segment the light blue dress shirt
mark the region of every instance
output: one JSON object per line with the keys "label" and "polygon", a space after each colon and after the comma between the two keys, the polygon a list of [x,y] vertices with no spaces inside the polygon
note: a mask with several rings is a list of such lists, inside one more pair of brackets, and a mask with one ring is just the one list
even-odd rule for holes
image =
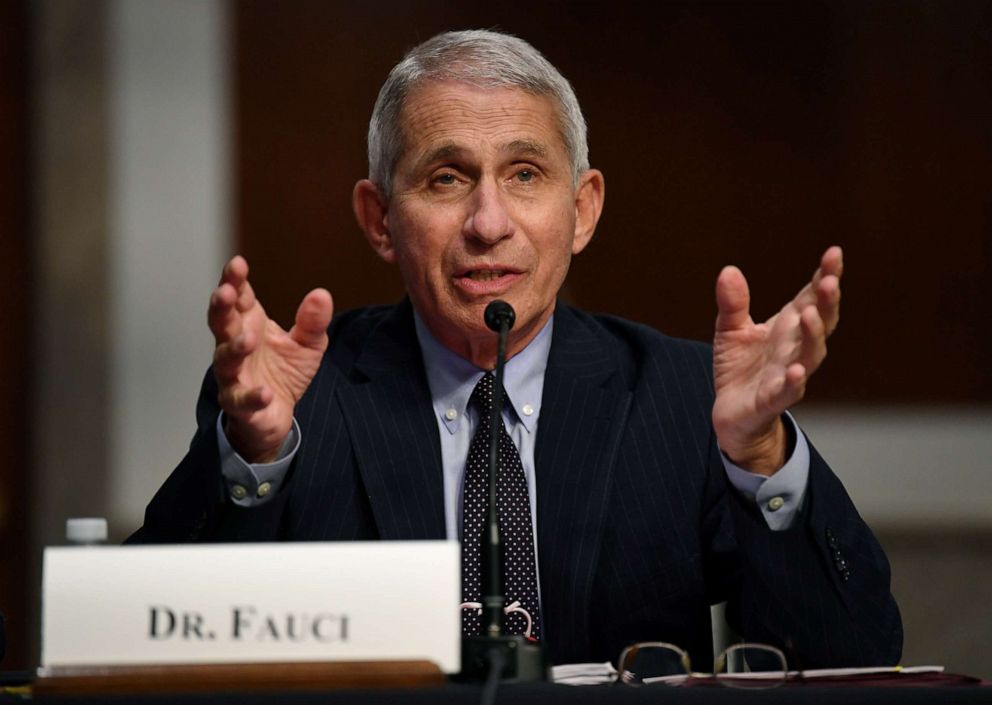
{"label": "light blue dress shirt", "polygon": [[[440,344],[416,315],[416,331],[422,352],[439,432],[442,459],[446,536],[454,541],[460,535],[463,477],[468,450],[478,422],[476,411],[467,405],[472,391],[485,372]],[[552,341],[553,317],[526,348],[506,362],[504,379],[506,399],[503,410],[504,423],[520,454],[527,482],[535,537],[537,517],[536,474],[534,460],[545,372]],[[794,451],[783,467],[771,477],[757,475],[735,465],[722,455],[728,480],[741,493],[756,502],[771,530],[789,529],[801,510],[806,492],[809,464],[809,446],[791,416],[786,414],[796,439]],[[249,464],[232,449],[224,433],[222,415],[217,424],[221,468],[232,502],[247,507],[261,505],[276,495],[300,443],[300,430],[295,420],[277,461],[265,464]]]}
{"label": "light blue dress shirt", "polygon": [[[465,465],[471,442],[479,422],[477,409],[469,407],[469,399],[476,385],[486,372],[448,349],[437,341],[417,315],[416,328],[425,363],[427,376],[439,429],[444,477],[446,532],[448,539],[460,538],[462,497]],[[527,347],[507,361],[504,371],[505,400],[502,412],[504,424],[520,455],[528,487],[532,521],[536,535],[537,500],[536,494],[535,445],[543,391],[544,376],[551,345],[552,322],[549,321]]]}

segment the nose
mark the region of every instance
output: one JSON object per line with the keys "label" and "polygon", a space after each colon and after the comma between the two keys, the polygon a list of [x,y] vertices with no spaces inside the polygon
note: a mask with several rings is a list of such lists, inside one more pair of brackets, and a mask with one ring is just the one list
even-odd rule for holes
{"label": "nose", "polygon": [[481,180],[474,191],[470,207],[464,226],[465,235],[491,245],[513,234],[515,226],[504,201],[504,196],[496,184],[488,180]]}

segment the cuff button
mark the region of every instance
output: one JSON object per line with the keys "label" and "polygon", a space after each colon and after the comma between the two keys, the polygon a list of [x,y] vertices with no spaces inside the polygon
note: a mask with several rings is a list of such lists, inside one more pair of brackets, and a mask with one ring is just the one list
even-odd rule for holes
{"label": "cuff button", "polygon": [[769,510],[773,512],[777,511],[783,507],[785,503],[784,499],[780,496],[775,496],[768,501],[767,506]]}
{"label": "cuff button", "polygon": [[264,497],[271,491],[272,487],[270,482],[264,482],[259,485],[257,491],[257,495],[259,498]]}
{"label": "cuff button", "polygon": [[247,496],[247,491],[245,487],[239,484],[235,484],[231,489],[231,494],[233,498],[238,500],[243,499]]}

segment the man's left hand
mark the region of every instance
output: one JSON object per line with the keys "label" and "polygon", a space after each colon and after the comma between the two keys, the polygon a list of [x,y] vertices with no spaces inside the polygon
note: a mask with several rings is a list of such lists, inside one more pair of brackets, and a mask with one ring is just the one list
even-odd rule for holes
{"label": "man's left hand", "polygon": [[786,463],[787,435],[780,415],[804,396],[806,384],[826,356],[826,340],[839,322],[840,282],[843,265],[841,247],[833,246],[825,252],[811,281],[776,314],[763,323],[755,323],[749,314],[750,298],[747,282],[742,272],[734,266],[725,267],[718,277],[716,287],[718,311],[714,341],[714,378],[716,394],[712,415],[714,427],[722,451],[737,465],[755,473],[771,475]]}

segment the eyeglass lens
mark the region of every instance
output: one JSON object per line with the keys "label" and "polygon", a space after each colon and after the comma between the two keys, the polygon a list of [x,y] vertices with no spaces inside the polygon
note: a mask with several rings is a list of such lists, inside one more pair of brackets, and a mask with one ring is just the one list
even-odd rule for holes
{"label": "eyeglass lens", "polygon": [[669,677],[678,676],[684,676],[687,672],[688,662],[685,653],[676,647],[660,644],[645,644],[634,646],[626,650],[619,665],[620,677],[623,682],[630,685],[641,685]]}
{"label": "eyeglass lens", "polygon": [[765,688],[779,686],[785,681],[787,665],[783,654],[771,646],[743,644],[730,647],[719,657],[714,665],[717,677],[723,684],[739,688]]}

